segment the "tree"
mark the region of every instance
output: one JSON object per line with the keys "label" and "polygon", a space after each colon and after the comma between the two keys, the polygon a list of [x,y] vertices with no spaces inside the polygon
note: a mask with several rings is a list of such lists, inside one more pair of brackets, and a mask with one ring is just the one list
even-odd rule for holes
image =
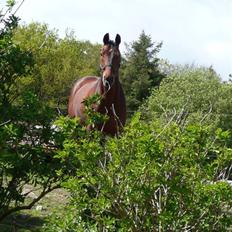
{"label": "tree", "polygon": [[[18,85],[22,80],[26,81],[31,72],[34,63],[32,54],[30,50],[24,50],[17,44],[13,41],[13,30],[17,27],[19,19],[10,13],[7,19],[4,14],[0,16],[0,20],[3,24],[0,34],[0,76],[1,80],[0,87],[0,222],[9,215],[23,209],[29,209],[35,205],[39,200],[54,189],[60,187],[63,180],[73,173],[73,167],[61,165],[60,159],[56,157],[57,151],[63,143],[63,135],[58,132],[54,127],[54,120],[57,116],[54,111],[39,99],[35,89],[24,88],[24,91],[18,91]],[[36,197],[32,199],[27,196],[35,190],[38,191]],[[82,129],[76,125],[71,127],[79,131]],[[8,7],[12,8],[15,4],[12,4]],[[73,119],[73,124],[78,125]],[[8,9],[7,12],[12,12]]]}
{"label": "tree", "polygon": [[100,45],[96,44],[92,44],[88,41],[81,41],[77,40],[73,32],[67,32],[64,39],[60,39],[57,34],[57,31],[49,29],[46,24],[33,23],[28,25],[22,26],[15,31],[14,38],[15,43],[19,44],[25,51],[30,50],[34,53],[35,65],[30,77],[30,81],[25,81],[21,84],[22,88],[26,88],[35,89],[38,95],[41,100],[50,104],[50,106],[55,107],[58,105],[66,109],[68,95],[74,81],[83,76],[90,75],[99,75],[99,53]]}
{"label": "tree", "polygon": [[232,105],[231,95],[232,87],[231,82],[222,82],[217,74],[211,68],[191,66],[177,66],[172,68],[172,72],[161,84],[159,89],[153,90],[146,103],[141,109],[148,121],[154,117],[159,118],[166,124],[173,117],[180,117],[181,112],[181,118],[185,118],[185,123],[200,122],[203,124],[213,127],[219,127],[224,129],[222,130],[231,130],[232,128],[229,118],[232,113],[230,105]]}
{"label": "tree", "polygon": [[[0,60],[1,58],[0,67],[0,120],[7,120],[8,114],[11,110],[11,106],[15,100],[18,96],[18,92],[16,90],[16,84],[18,80],[22,78],[22,76],[28,74],[28,67],[32,65],[33,61],[31,53],[23,51],[18,45],[13,42],[13,30],[17,27],[19,19],[13,15],[9,15],[7,19],[7,13],[0,16],[0,20],[3,25],[0,31]],[[14,4],[9,3],[7,12],[10,12]]]}
{"label": "tree", "polygon": [[[231,119],[232,113],[232,98],[231,100],[232,92],[232,84],[229,80],[228,82],[221,83],[221,85],[219,89],[220,92],[217,98],[216,105],[217,111],[219,118],[218,126],[222,128],[224,130],[228,130],[232,131],[232,123]],[[232,142],[231,140],[231,144],[232,146]]]}
{"label": "tree", "polygon": [[165,75],[161,74],[158,68],[159,62],[159,58],[156,57],[162,47],[162,43],[153,43],[150,36],[146,35],[143,30],[140,35],[138,40],[127,46],[127,52],[122,64],[122,73],[121,77],[124,88],[126,93],[128,108],[129,111],[135,111],[141,104],[146,97],[148,97],[152,88],[158,86]]}

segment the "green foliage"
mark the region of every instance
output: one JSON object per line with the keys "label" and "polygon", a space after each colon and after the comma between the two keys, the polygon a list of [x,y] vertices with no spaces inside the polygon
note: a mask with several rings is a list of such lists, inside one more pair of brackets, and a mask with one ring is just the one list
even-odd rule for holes
{"label": "green foliage", "polygon": [[215,128],[220,127],[225,130],[232,129],[230,121],[228,119],[232,114],[230,105],[232,104],[231,97],[232,86],[231,83],[222,83],[217,74],[210,68],[187,66],[177,67],[161,84],[159,88],[154,90],[144,106],[140,108],[143,113],[144,111],[144,116],[149,120],[154,117],[162,119],[163,123],[166,124],[172,117],[179,118],[181,121],[184,117],[184,123],[195,122],[201,122],[199,123],[210,125]]}
{"label": "green foliage", "polygon": [[222,83],[219,90],[220,92],[217,98],[216,104],[217,110],[217,112],[219,116],[219,127],[224,129],[225,130],[232,130],[232,121],[230,120],[232,115],[232,98],[231,100],[232,92],[232,83],[230,82],[224,82],[226,83]]}
{"label": "green foliage", "polygon": [[[24,92],[18,87],[20,82],[27,80],[27,76],[30,75],[34,62],[31,52],[23,49],[13,41],[13,32],[17,26],[19,19],[9,13],[9,16],[1,15],[0,19],[3,24],[0,33],[0,135],[0,221],[9,215],[17,211],[24,209],[29,209],[37,202],[49,192],[56,188],[60,187],[60,183],[73,171],[71,167],[62,167],[59,159],[55,157],[57,149],[63,144],[62,137],[53,125],[53,122],[56,115],[50,108],[39,99],[34,89],[24,88]],[[37,190],[37,196],[32,199],[27,197],[31,192]],[[64,172],[60,176],[60,168]],[[31,190],[26,190],[29,184]]]}
{"label": "green foliage", "polygon": [[[55,135],[55,131],[51,127],[51,122],[53,118],[53,113],[48,111],[46,107],[41,105],[35,95],[28,93],[22,97],[21,109],[11,116],[11,122],[8,123],[0,127],[0,136],[1,140],[0,145],[0,219],[1,220],[13,212],[23,209],[29,209],[42,197],[53,189],[58,187],[61,177],[57,176],[56,170],[60,168],[59,162],[53,158],[55,152],[53,138]],[[25,191],[27,185],[31,185],[35,189],[40,189],[38,197],[28,202],[25,201],[29,192]]]}
{"label": "green foliage", "polygon": [[[97,76],[99,45],[94,45],[87,41],[78,41],[71,32],[63,39],[59,39],[56,32],[49,30],[46,25],[34,24],[17,28],[18,20],[13,14],[6,19],[1,15],[3,26],[0,32],[0,207],[0,221],[12,213],[24,209],[29,209],[49,192],[62,186],[70,190],[71,199],[64,216],[51,217],[44,231],[225,231],[232,223],[230,215],[232,203],[232,189],[227,181],[231,176],[232,159],[230,109],[231,83],[222,83],[212,69],[196,68],[187,68],[177,69],[161,83],[159,90],[154,90],[146,105],[141,108],[143,121],[139,113],[135,116],[119,138],[105,137],[98,131],[92,130],[96,124],[105,120],[104,116],[95,112],[93,106],[102,99],[97,95],[85,100],[87,118],[83,126],[78,118],[58,117],[51,107],[60,102],[64,105],[72,80],[91,73]],[[129,110],[135,110],[148,95],[151,88],[158,85],[163,77],[158,70],[159,60],[156,56],[161,47],[161,43],[154,47],[150,37],[143,32],[138,40],[132,44],[122,66],[122,77],[128,97]],[[29,193],[36,190],[36,198],[28,198]],[[9,9],[13,7],[15,1],[8,1]],[[29,184],[30,190],[26,188]]]}
{"label": "green foliage", "polygon": [[60,104],[66,107],[68,94],[74,81],[82,76],[91,75],[98,75],[99,73],[98,65],[99,61],[99,53],[100,45],[96,44],[94,45],[87,41],[78,41],[75,37],[73,32],[67,33],[64,39],[60,39],[55,30],[49,30],[48,26],[44,24],[33,23],[25,26],[22,26],[15,31],[14,38],[15,43],[19,44],[24,50],[30,49],[33,53],[35,61],[35,66],[30,76],[18,84],[21,86],[22,90],[26,88],[35,89],[36,92],[41,100],[49,104],[54,107]]}
{"label": "green foliage", "polygon": [[[78,118],[72,119],[62,116],[54,121],[56,115],[52,110],[39,100],[37,96],[30,92],[26,92],[21,98],[18,112],[15,112],[14,117],[11,122],[6,123],[0,127],[0,217],[0,221],[10,214],[23,209],[29,209],[48,193],[57,188],[60,188],[62,183],[71,177],[76,176],[76,172],[80,166],[80,157],[75,155],[79,150],[83,148],[86,143],[90,145],[102,140],[100,132],[94,131],[91,132],[86,129],[90,124],[93,128],[95,124],[104,121],[104,117],[95,113],[92,104],[96,104],[96,99],[100,98],[96,95],[86,101],[87,114],[89,118],[85,125],[81,125]],[[33,199],[29,199],[27,195],[36,190],[37,197]],[[87,147],[86,152],[91,152]],[[26,189],[30,185],[30,191]]]}
{"label": "green foliage", "polygon": [[135,111],[141,104],[145,98],[149,96],[151,87],[152,88],[159,85],[164,75],[160,73],[158,68],[159,62],[159,58],[157,58],[157,55],[161,49],[162,43],[153,43],[150,36],[146,35],[144,30],[140,35],[138,40],[133,42],[130,46],[127,47],[128,51],[123,61],[122,66],[122,73],[121,77],[123,86],[126,93],[127,100],[127,104],[129,111]]}
{"label": "green foliage", "polygon": [[59,158],[71,162],[79,162],[79,167],[76,173],[76,178],[69,179],[64,186],[70,190],[72,198],[69,206],[66,210],[66,214],[60,218],[49,218],[49,222],[44,231],[188,231],[225,231],[232,222],[229,212],[232,206],[232,189],[230,185],[221,179],[231,163],[232,155],[232,150],[226,147],[227,141],[231,139],[228,133],[218,130],[213,134],[209,128],[195,123],[182,128],[175,120],[163,128],[159,121],[154,120],[149,123],[142,121],[137,114],[119,138],[108,138],[103,146],[101,136],[92,133],[92,139],[66,140],[64,148],[59,154]]}
{"label": "green foliage", "polygon": [[98,94],[96,94],[94,95],[89,97],[82,102],[85,104],[85,115],[89,116],[87,117],[85,122],[86,126],[88,126],[94,128],[97,124],[102,123],[103,123],[108,120],[108,116],[106,115],[100,114],[102,113],[96,112],[97,111],[93,108],[97,108],[95,106],[100,104],[101,99],[102,101],[102,96]]}
{"label": "green foliage", "polygon": [[29,70],[29,66],[33,65],[33,60],[30,52],[24,51],[17,45],[13,41],[12,34],[13,36],[13,30],[17,27],[19,19],[13,15],[9,15],[7,19],[5,19],[5,14],[0,17],[1,22],[3,22],[3,26],[0,32],[0,60],[1,58],[0,67],[0,119],[5,121],[8,117],[7,113],[10,111],[10,106],[18,96],[16,89],[16,82],[23,77],[22,76],[27,74]]}
{"label": "green foliage", "polygon": [[7,0],[7,7],[12,8],[15,4],[15,0]]}

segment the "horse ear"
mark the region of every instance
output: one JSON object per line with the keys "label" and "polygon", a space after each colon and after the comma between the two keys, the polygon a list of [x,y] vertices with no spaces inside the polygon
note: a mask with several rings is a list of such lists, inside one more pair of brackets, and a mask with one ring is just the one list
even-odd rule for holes
{"label": "horse ear", "polygon": [[121,42],[121,38],[119,34],[117,34],[115,40],[116,47],[117,45],[118,47]]}
{"label": "horse ear", "polygon": [[106,33],[103,38],[104,45],[108,44],[109,42],[109,33]]}

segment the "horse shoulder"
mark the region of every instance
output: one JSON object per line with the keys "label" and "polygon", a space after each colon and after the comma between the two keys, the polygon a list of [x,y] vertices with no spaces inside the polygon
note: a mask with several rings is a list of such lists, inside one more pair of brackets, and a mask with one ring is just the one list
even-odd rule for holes
{"label": "horse shoulder", "polygon": [[91,76],[87,76],[89,77],[84,77],[76,81],[70,95],[69,99],[68,112],[70,116],[82,116],[83,114],[84,107],[83,104],[83,100],[94,94],[94,89],[97,84],[99,77]]}
{"label": "horse shoulder", "polygon": [[75,83],[73,88],[71,92],[71,95],[75,94],[81,87],[91,82],[98,80],[99,78],[95,76],[88,76],[86,77],[85,77],[78,79]]}

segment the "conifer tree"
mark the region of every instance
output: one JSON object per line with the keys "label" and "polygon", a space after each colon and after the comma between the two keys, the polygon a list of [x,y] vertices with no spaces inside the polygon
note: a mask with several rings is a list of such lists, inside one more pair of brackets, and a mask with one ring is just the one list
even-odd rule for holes
{"label": "conifer tree", "polygon": [[147,36],[143,30],[140,35],[138,40],[133,42],[129,45],[127,45],[127,52],[123,61],[122,68],[122,73],[121,77],[124,88],[127,98],[127,102],[128,112],[137,110],[145,98],[149,97],[150,91],[153,87],[159,86],[160,82],[165,75],[161,74],[158,68],[159,63],[159,59],[157,56],[162,46],[162,42],[158,43],[152,42],[151,36],[148,35]]}

